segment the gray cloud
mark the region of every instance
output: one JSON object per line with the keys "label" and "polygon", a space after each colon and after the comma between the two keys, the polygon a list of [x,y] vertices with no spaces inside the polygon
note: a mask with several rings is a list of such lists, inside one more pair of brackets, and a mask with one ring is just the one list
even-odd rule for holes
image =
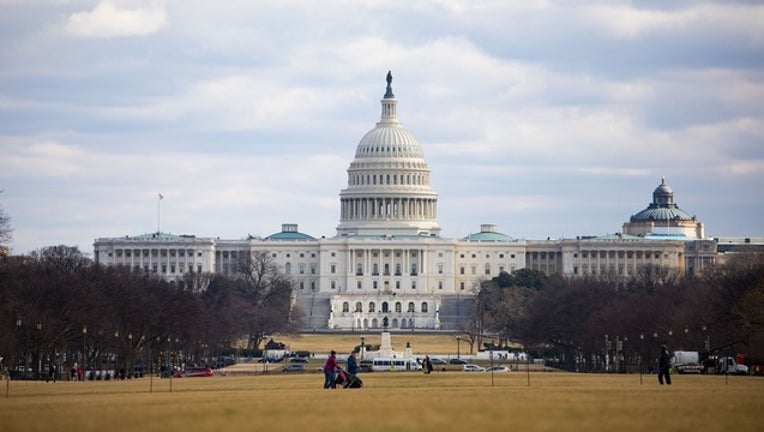
{"label": "gray cloud", "polygon": [[440,199],[440,222],[447,236],[467,235],[484,223],[497,223],[500,230],[516,237],[537,238],[614,233],[628,217],[646,206],[661,176],[666,175],[681,207],[700,217],[711,235],[764,235],[757,217],[764,209],[763,103],[764,9],[758,2],[608,2],[445,2],[435,1],[321,2],[286,1],[273,5],[247,1],[228,1],[225,8],[207,1],[1,2],[5,13],[0,16],[0,181],[4,209],[13,217],[16,253],[56,243],[74,244],[89,252],[94,237],[138,234],[156,230],[156,193],[163,192],[163,231],[235,238],[278,231],[282,222],[294,222],[313,236],[333,235],[338,219],[338,196],[359,139],[378,121],[386,71],[392,68],[400,120],[422,143]]}

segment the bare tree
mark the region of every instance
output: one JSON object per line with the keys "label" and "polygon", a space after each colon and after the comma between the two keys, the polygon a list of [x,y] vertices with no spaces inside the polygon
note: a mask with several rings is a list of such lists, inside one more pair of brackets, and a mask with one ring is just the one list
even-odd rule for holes
{"label": "bare tree", "polygon": [[267,336],[276,333],[297,334],[302,325],[302,313],[293,307],[291,280],[285,275],[281,273],[267,251],[258,251],[251,254],[239,263],[238,273],[242,277],[235,281],[234,288],[239,301],[239,315],[244,325],[244,330],[248,337],[248,347],[255,350]]}
{"label": "bare tree", "polygon": [[[2,206],[0,206],[0,257],[7,256],[9,253],[9,249],[10,249],[8,245],[12,239],[12,233],[13,231],[10,223],[11,219],[9,215],[6,214]],[[0,194],[4,191],[0,190]]]}

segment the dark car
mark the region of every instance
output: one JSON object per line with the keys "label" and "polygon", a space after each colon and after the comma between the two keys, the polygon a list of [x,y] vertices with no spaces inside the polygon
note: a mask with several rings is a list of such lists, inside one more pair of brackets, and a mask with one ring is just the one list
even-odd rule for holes
{"label": "dark car", "polygon": [[304,365],[300,364],[289,364],[282,369],[282,372],[287,373],[300,373],[305,371]]}
{"label": "dark car", "polygon": [[467,364],[467,361],[463,359],[459,358],[452,358],[449,360],[449,364],[456,365],[462,365]]}
{"label": "dark car", "polygon": [[432,358],[431,357],[430,362],[432,365],[444,365],[448,363],[444,360],[439,358]]}
{"label": "dark car", "polygon": [[290,364],[291,363],[308,363],[309,360],[307,358],[299,357],[293,357],[289,359]]}

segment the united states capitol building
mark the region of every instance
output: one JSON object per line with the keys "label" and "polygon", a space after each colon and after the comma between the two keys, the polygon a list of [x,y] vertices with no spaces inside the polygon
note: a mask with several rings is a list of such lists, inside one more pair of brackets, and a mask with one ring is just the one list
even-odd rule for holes
{"label": "united states capitol building", "polygon": [[97,239],[94,244],[94,261],[103,265],[123,265],[138,271],[153,272],[173,281],[190,272],[235,274],[238,261],[256,252],[267,252],[280,269],[294,281],[294,300],[305,313],[307,329],[363,330],[381,328],[386,321],[389,329],[457,330],[466,314],[468,302],[483,280],[524,268],[571,277],[628,277],[646,266],[654,266],[684,274],[698,273],[716,264],[718,240],[705,238],[703,224],[675,203],[673,190],[663,181],[654,189],[651,204],[634,214],[618,234],[551,240],[522,240],[500,232],[494,224],[480,224],[480,232],[458,239],[441,237],[438,221],[438,193],[430,187],[430,171],[421,145],[396,117],[397,100],[392,90],[392,77],[388,72],[386,92],[381,100],[381,119],[361,138],[347,172],[347,186],[340,191],[340,218],[335,235],[317,238],[299,231],[297,224],[287,224],[271,236],[229,240],[162,233]]}

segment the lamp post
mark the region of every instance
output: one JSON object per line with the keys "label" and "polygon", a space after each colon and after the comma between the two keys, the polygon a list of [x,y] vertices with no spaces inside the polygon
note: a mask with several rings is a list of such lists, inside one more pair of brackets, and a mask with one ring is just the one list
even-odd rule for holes
{"label": "lamp post", "polygon": [[[19,346],[19,341],[21,330],[23,323],[22,318],[19,316],[16,321],[16,345],[14,355],[14,369],[17,374],[18,372],[18,360],[15,356],[18,354]],[[26,370],[26,362],[24,362],[24,370]]]}
{"label": "lamp post", "polygon": [[81,363],[80,367],[77,371],[77,377],[80,378],[79,369],[83,370],[82,379],[84,382],[84,371],[88,370],[87,369],[86,366],[87,362],[86,357],[86,342],[87,328],[84,324],[82,328],[83,342],[83,350],[81,359]]}
{"label": "lamp post", "polygon": [[658,333],[656,330],[653,334],[653,346],[651,349],[651,358],[650,356],[651,362],[651,367],[655,366],[655,363],[653,359],[652,360],[652,355],[658,347],[657,345],[658,337]]}
{"label": "lamp post", "polygon": [[640,379],[640,385],[642,385],[643,381],[643,356],[644,338],[644,334],[640,332],[640,355],[639,359]]}
{"label": "lamp post", "polygon": [[364,359],[365,351],[365,336],[362,335],[360,338],[361,340],[361,359]]}
{"label": "lamp post", "polygon": [[710,338],[707,334],[706,332],[707,330],[707,326],[703,324],[702,329],[704,337],[704,349],[707,353],[710,349]]}
{"label": "lamp post", "polygon": [[132,337],[133,339],[132,333],[128,333],[128,357],[127,361],[126,370],[127,377],[132,377],[134,373],[133,358],[133,352]]}
{"label": "lamp post", "polygon": [[38,322],[36,325],[37,334],[37,375],[38,379],[42,379],[42,363],[41,342],[42,324]]}
{"label": "lamp post", "polygon": [[457,357],[459,360],[460,356],[460,346],[461,336],[459,335],[456,336],[457,342]]}
{"label": "lamp post", "polygon": [[115,339],[114,351],[113,356],[113,371],[112,373],[114,374],[113,378],[117,379],[119,371],[118,367],[118,363],[119,339],[119,331],[115,331],[114,335]]}

